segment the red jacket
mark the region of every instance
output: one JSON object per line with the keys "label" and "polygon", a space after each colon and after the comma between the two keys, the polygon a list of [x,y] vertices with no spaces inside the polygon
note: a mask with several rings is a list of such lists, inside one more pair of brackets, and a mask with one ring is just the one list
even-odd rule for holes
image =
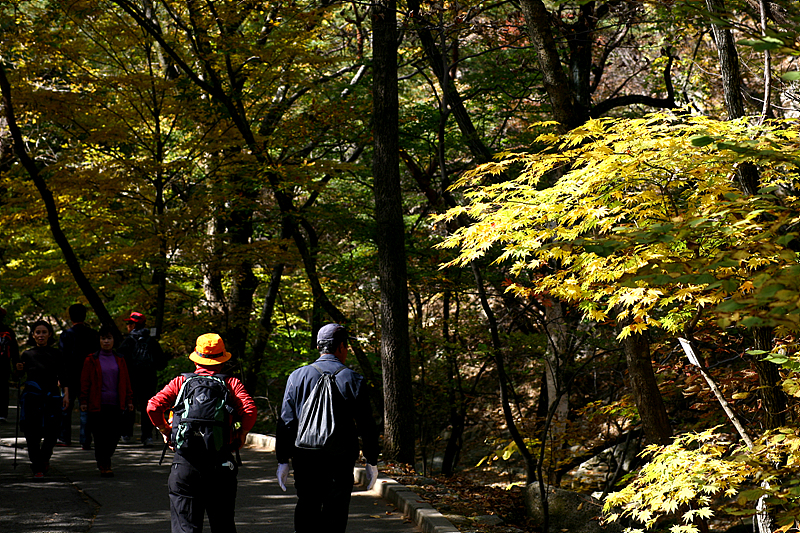
{"label": "red jacket", "polygon": [[[81,383],[79,400],[81,406],[86,405],[89,412],[99,412],[101,408],[102,369],[99,360],[99,351],[86,357],[81,374]],[[122,357],[114,353],[119,368],[118,395],[120,409],[124,410],[133,403],[133,394],[126,362]]]}
{"label": "red jacket", "polygon": [[[241,418],[241,426],[237,435],[231,434],[231,441],[239,437],[243,443],[245,438],[255,424],[257,410],[254,401],[238,378],[227,376],[225,381],[228,388],[233,395],[231,399],[238,414]],[[147,413],[156,428],[168,425],[165,415],[173,408],[178,395],[185,380],[184,376],[180,375],[170,381],[165,387],[149,400],[147,407]],[[195,375],[213,375],[218,373],[209,366],[196,365]]]}

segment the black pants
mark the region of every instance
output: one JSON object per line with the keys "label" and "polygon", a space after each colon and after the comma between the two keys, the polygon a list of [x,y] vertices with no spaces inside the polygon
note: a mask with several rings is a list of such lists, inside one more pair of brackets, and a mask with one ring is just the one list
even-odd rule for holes
{"label": "black pants", "polygon": [[43,473],[49,469],[49,464],[57,438],[55,434],[45,435],[39,430],[29,430],[24,432],[29,458],[31,462],[31,469],[33,473]]}
{"label": "black pants", "polygon": [[[141,435],[141,442],[153,437],[153,425],[147,413],[147,404],[151,397],[156,393],[157,383],[157,376],[155,370],[130,370],[130,376],[133,393],[133,400],[134,408],[140,412],[142,434]],[[122,436],[134,438],[133,429],[135,421],[135,411],[129,411],[125,410],[125,421],[122,430]]]}
{"label": "black pants", "polygon": [[25,387],[31,389],[22,393],[20,404],[21,410],[20,428],[25,436],[28,453],[31,463],[31,468],[34,473],[44,473],[49,467],[49,462],[60,430],[61,414],[61,398],[55,390],[46,395],[42,393],[32,384]]}
{"label": "black pants", "polygon": [[343,456],[328,455],[323,452],[297,450],[292,461],[295,483],[298,500],[295,510],[294,523],[296,533],[344,533],[347,525],[351,493],[354,483],[353,472],[355,461],[349,455]]}
{"label": "black pants", "polygon": [[190,460],[179,453],[175,453],[168,481],[171,519],[171,533],[198,533],[202,531],[204,515],[207,512],[211,533],[236,533],[234,517],[238,468],[230,455],[224,455],[213,461],[194,459]]}
{"label": "black pants", "polygon": [[59,437],[59,440],[69,445],[71,444],[71,438],[72,432],[71,428],[72,420],[72,414],[76,399],[78,388],[72,384],[69,388],[69,403],[67,409],[62,411],[61,429]]}
{"label": "black pants", "polygon": [[122,422],[122,412],[118,405],[101,405],[101,412],[88,412],[88,424],[92,431],[94,439],[95,453],[95,457],[98,468],[102,469],[111,467],[111,459],[116,449],[120,436],[120,430]]}
{"label": "black pants", "polygon": [[8,418],[9,397],[9,393],[11,370],[9,359],[3,356],[0,359],[0,418]]}

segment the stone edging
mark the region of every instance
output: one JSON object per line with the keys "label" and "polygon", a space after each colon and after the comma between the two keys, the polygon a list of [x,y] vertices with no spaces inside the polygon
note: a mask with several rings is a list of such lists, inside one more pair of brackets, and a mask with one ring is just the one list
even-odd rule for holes
{"label": "stone edging", "polygon": [[[399,484],[396,480],[379,475],[378,481],[370,492],[394,505],[418,528],[424,533],[459,533],[458,529],[446,518],[428,503],[420,499],[418,495],[406,486]],[[273,436],[250,433],[247,437],[246,444],[264,449],[268,451],[275,451],[275,440]],[[356,467],[354,473],[356,483],[365,485],[366,473],[363,467]]]}

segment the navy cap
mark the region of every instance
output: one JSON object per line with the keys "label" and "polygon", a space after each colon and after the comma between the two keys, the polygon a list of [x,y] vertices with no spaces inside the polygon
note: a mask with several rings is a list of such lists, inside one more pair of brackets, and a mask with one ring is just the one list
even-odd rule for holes
{"label": "navy cap", "polygon": [[330,323],[319,329],[317,336],[317,343],[329,341],[333,341],[338,344],[345,341],[349,338],[346,329],[342,326],[335,323]]}

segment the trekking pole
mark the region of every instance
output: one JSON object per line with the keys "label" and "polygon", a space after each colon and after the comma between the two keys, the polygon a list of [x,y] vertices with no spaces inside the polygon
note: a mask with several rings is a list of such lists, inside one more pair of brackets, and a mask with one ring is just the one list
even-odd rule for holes
{"label": "trekking pole", "polygon": [[19,425],[21,406],[21,395],[20,393],[21,389],[21,385],[18,379],[17,382],[17,403],[16,414],[15,431],[14,454],[13,468],[16,469],[17,463],[17,455],[18,441]]}

